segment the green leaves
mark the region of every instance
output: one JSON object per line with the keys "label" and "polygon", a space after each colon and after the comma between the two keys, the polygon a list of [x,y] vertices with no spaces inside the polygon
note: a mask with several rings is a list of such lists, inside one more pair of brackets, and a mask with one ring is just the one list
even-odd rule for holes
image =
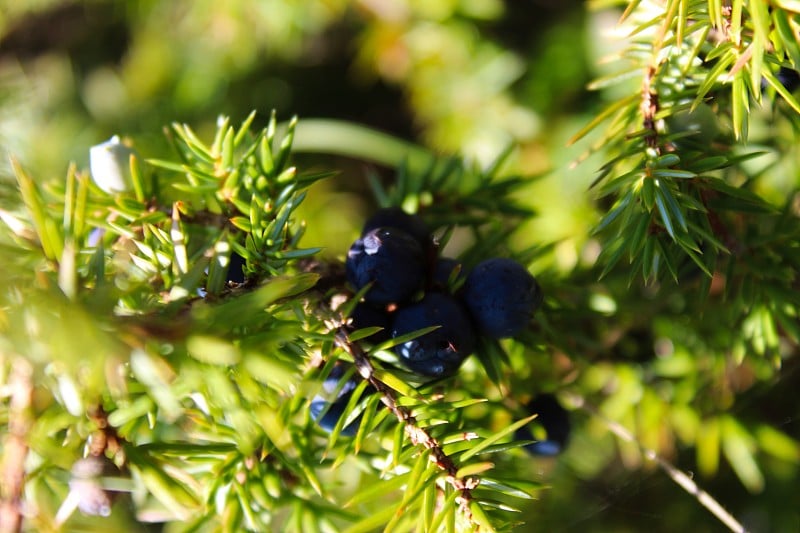
{"label": "green leaves", "polygon": [[[366,531],[384,523],[388,530],[405,530],[413,528],[429,531],[438,530],[443,520],[458,520],[462,527],[491,529],[507,520],[507,513],[516,511],[513,503],[504,503],[508,498],[527,500],[541,487],[538,483],[516,479],[495,470],[495,463],[485,460],[469,461],[474,455],[479,454],[484,458],[493,453],[500,453],[515,445],[507,443],[500,447],[498,443],[534,417],[529,417],[490,435],[480,441],[477,448],[462,436],[458,438],[442,436],[439,440],[454,460],[463,465],[457,472],[458,478],[480,477],[481,483],[475,491],[476,499],[469,503],[472,523],[465,522],[465,518],[457,509],[456,500],[458,493],[443,479],[444,475],[436,466],[429,452],[423,450],[403,460],[413,460],[411,468],[399,474],[389,475],[381,483],[369,484],[351,498],[346,507],[363,506],[371,502],[386,501],[394,492],[401,491],[402,495],[399,499],[394,499],[385,511],[366,517],[346,531]],[[452,410],[456,405],[437,406],[437,409]],[[490,477],[493,471],[496,478]]]}
{"label": "green leaves", "polygon": [[[159,170],[150,187],[136,161],[132,161],[133,189],[128,191],[101,192],[71,166],[65,182],[38,184],[15,162],[15,169],[26,212],[22,215],[3,210],[4,230],[34,257],[9,280],[9,288],[19,292],[19,302],[2,302],[15,324],[22,319],[27,324],[12,341],[3,325],[3,339],[50,369],[49,385],[73,426],[69,453],[75,455],[95,429],[85,428],[86,411],[95,410],[100,397],[110,412],[102,427],[113,427],[113,436],[99,442],[132,472],[142,517],[187,521],[197,517],[194,526],[216,522],[225,529],[268,530],[275,509],[297,503],[314,517],[323,492],[317,473],[321,448],[298,449],[291,441],[301,441],[307,428],[296,420],[301,403],[286,401],[296,395],[310,345],[328,338],[322,318],[304,314],[303,305],[320,275],[298,271],[297,262],[317,252],[298,247],[303,228],[294,219],[294,211],[304,198],[304,189],[331,173],[303,174],[290,165],[293,122],[280,138],[274,115],[266,129],[254,135],[249,131],[253,114],[236,130],[223,118],[211,144],[204,143],[187,125],[172,125],[171,136],[179,161],[149,161]],[[249,287],[227,283],[234,253],[244,258]],[[59,357],[48,350],[32,353],[42,326],[59,345]],[[63,294],[53,294],[51,287],[55,279]],[[326,509],[330,517],[347,514]],[[248,224],[230,222],[238,217]]]}
{"label": "green leaves", "polygon": [[12,159],[12,167],[16,176],[23,203],[27,209],[45,258],[55,262],[60,259],[64,247],[63,234],[56,221],[47,212],[42,194],[37,185],[16,160]]}
{"label": "green leaves", "polygon": [[752,432],[738,419],[728,415],[724,415],[720,417],[704,420],[700,428],[697,450],[699,467],[704,475],[710,476],[716,473],[719,467],[720,456],[724,457],[744,486],[752,493],[761,492],[765,487],[764,473],[759,465],[758,456],[764,452],[784,461],[796,463],[800,452],[800,443],[768,425],[760,425]]}
{"label": "green leaves", "polygon": [[[16,237],[37,252],[67,297],[87,301],[88,313],[104,314],[102,325],[119,337],[119,345],[105,346],[97,355],[111,379],[110,387],[85,387],[64,369],[54,369],[53,381],[69,420],[79,419],[103,397],[104,427],[113,429],[104,452],[128,468],[140,516],[187,522],[189,528],[270,530],[277,515],[296,531],[390,528],[496,528],[514,508],[500,492],[510,490],[512,498],[530,499],[530,487],[509,489],[513,484],[489,457],[517,446],[508,437],[519,424],[492,430],[471,453],[472,433],[465,412],[486,400],[457,393],[432,399],[432,385],[380,361],[399,338],[369,349],[382,392],[352,397],[330,435],[320,431],[308,414],[309,398],[319,391],[316,367],[353,359],[332,341],[337,316],[329,307],[312,259],[318,250],[300,247],[304,226],[294,216],[309,187],[332,173],[303,174],[291,162],[296,120],[279,127],[274,114],[264,130],[251,133],[252,114],[236,129],[223,117],[211,142],[204,141],[187,125],[173,124],[167,134],[177,153],[177,160],[146,160],[151,168],[132,168],[134,188],[106,194],[72,169],[63,187],[41,188],[18,168],[28,212],[27,220],[5,211],[3,219]],[[409,160],[394,187],[375,190],[380,198],[423,210],[435,228],[464,225],[483,238],[484,251],[504,247],[503,239],[531,212],[512,199],[526,181],[520,177],[500,178],[501,158],[484,169],[470,168],[455,158],[436,160],[426,155],[424,168]],[[331,488],[330,478],[343,469],[353,470],[381,483],[353,485],[343,496]],[[500,383],[509,357],[497,344],[498,362],[483,361],[494,382]],[[72,455],[96,429],[73,432]],[[228,281],[239,257],[243,260],[244,283]],[[355,437],[342,435],[342,428],[357,417],[362,420]],[[493,477],[471,502],[469,493],[482,475]],[[388,509],[362,520],[361,507],[376,505]],[[355,391],[365,391],[370,384],[360,379]],[[502,224],[496,223],[498,208],[503,210]],[[389,495],[394,505],[381,503]]]}
{"label": "green leaves", "polygon": [[[604,122],[610,122],[593,149],[603,149],[607,160],[593,185],[600,199],[611,206],[597,224],[595,234],[604,241],[601,276],[606,276],[626,257],[630,266],[629,282],[639,278],[650,284],[670,276],[676,283],[687,262],[710,277],[719,266],[719,259],[732,252],[735,214],[768,213],[776,209],[754,193],[757,178],[742,158],[754,157],[758,152],[743,153],[732,143],[747,140],[755,106],[774,93],[789,106],[778,107],[785,113],[799,113],[800,107],[792,94],[778,80],[775,73],[779,65],[798,67],[798,46],[791,16],[783,9],[768,10],[765,3],[734,2],[729,11],[724,11],[720,2],[676,2],[667,2],[663,11],[650,16],[637,8],[638,2],[629,3],[621,21],[632,28],[627,49],[616,56],[622,72],[641,72],[641,82],[630,95],[619,97],[573,138],[573,143]],[[610,79],[596,85],[603,89]],[[713,31],[718,39],[709,38]]]}
{"label": "green leaves", "polygon": [[[217,221],[224,230],[226,219],[233,229],[247,235],[237,238],[234,233],[229,233],[234,250],[246,260],[246,273],[250,275],[278,275],[289,261],[312,256],[319,250],[313,249],[299,249],[298,244],[303,232],[302,226],[296,225],[291,216],[306,196],[303,190],[319,180],[328,177],[333,173],[298,174],[297,169],[289,165],[296,120],[290,121],[282,136],[278,136],[277,118],[273,112],[267,127],[255,135],[248,131],[255,114],[250,115],[237,130],[230,126],[228,118],[221,118],[214,140],[210,145],[205,144],[187,125],[173,124],[169,133],[182,162],[148,160],[157,167],[182,174],[186,181],[169,184],[187,194],[181,195],[181,208],[190,215],[196,211],[206,209],[225,218]],[[215,296],[220,290],[220,273],[215,273],[206,289]]]}
{"label": "green leaves", "polygon": [[[305,173],[293,150],[342,154],[398,167],[391,183],[374,174],[368,179],[379,205],[400,205],[423,216],[442,240],[463,252],[465,268],[485,256],[517,254],[533,260],[571,247],[537,242],[524,252],[514,251],[512,233],[533,215],[524,197],[530,177],[503,174],[506,154],[484,168],[453,157],[433,157],[426,150],[359,126],[323,121],[278,123],[274,113],[262,131],[251,131],[255,113],[236,126],[223,116],[208,141],[183,123],[167,129],[176,157],[131,163],[132,189],[106,195],[73,167],[63,183],[40,183],[14,164],[24,208],[2,210],[2,246],[13,265],[0,304],[2,344],[30,358],[40,375],[31,448],[47,459],[37,466],[43,478],[95,445],[131,471],[137,516],[182,521],[189,530],[373,531],[508,530],[540,487],[513,434],[534,418],[518,418],[526,398],[545,390],[574,389],[597,401],[615,423],[636,427],[637,442],[669,454],[675,441],[695,449],[698,470],[711,476],[727,460],[748,490],[756,492],[769,483],[769,460],[798,464],[798,444],[770,422],[747,423],[736,400],[753,384],[770,383],[794,354],[799,336],[797,284],[799,226],[791,200],[780,206],[765,199],[763,175],[777,150],[768,142],[757,151],[734,144],[756,134],[758,105],[780,95],[779,112],[797,112],[796,101],[774,73],[779,66],[797,65],[796,20],[788,12],[737,2],[729,15],[720,2],[672,1],[643,18],[635,1],[622,18],[633,23],[629,49],[619,55],[626,64],[592,85],[601,91],[637,77],[641,83],[609,104],[576,138],[608,121],[608,129],[592,148],[606,159],[592,188],[598,199],[598,223],[573,272],[544,272],[545,306],[519,338],[488,342],[450,379],[432,382],[399,369],[388,348],[421,332],[372,346],[369,327],[350,334],[374,369],[349,369],[359,393],[374,385],[379,391],[349,400],[331,433],[322,432],[309,415],[309,403],[332,367],[360,359],[334,336],[345,312],[331,303],[350,296],[335,263],[302,246],[304,224],[296,217],[310,187],[332,172]],[[630,466],[643,459],[639,447],[629,442],[620,452]],[[52,509],[65,482],[54,477],[54,491],[35,508]],[[600,469],[611,459],[600,443],[591,467]],[[355,436],[342,435],[342,427],[359,416],[362,422]],[[578,446],[597,436],[576,424]],[[231,279],[241,258],[244,283]]]}

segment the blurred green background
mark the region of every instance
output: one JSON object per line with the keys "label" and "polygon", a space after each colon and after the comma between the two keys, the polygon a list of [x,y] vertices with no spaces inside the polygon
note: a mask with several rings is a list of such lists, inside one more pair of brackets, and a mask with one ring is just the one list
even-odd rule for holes
{"label": "blurred green background", "polygon": [[[116,134],[129,138],[144,157],[166,157],[169,149],[161,129],[172,121],[188,123],[205,139],[213,132],[218,114],[231,116],[235,124],[257,109],[256,126],[265,124],[273,108],[280,118],[335,118],[357,122],[419,143],[441,153],[459,153],[478,162],[488,162],[510,144],[514,145],[510,169],[541,176],[524,195],[540,214],[517,233],[519,247],[557,241],[551,265],[565,274],[583,260],[591,262],[598,251],[588,237],[597,216],[587,189],[599,162],[592,158],[574,167],[589,141],[568,148],[566,141],[618,92],[588,92],[586,84],[603,73],[601,59],[615,45],[608,35],[620,14],[615,9],[592,9],[576,0],[410,0],[116,1],[4,0],[0,2],[0,142],[6,155],[15,155],[32,175],[44,180],[63,175],[70,160],[87,169],[89,148]],[[566,454],[556,460],[526,460],[524,473],[551,486],[524,513],[528,531],[721,531],[723,527],[692,498],[651,465],[642,465],[623,453],[604,426],[576,412],[574,441]],[[314,187],[302,210],[308,223],[307,246],[322,245],[331,256],[341,255],[359,229],[364,215],[372,209],[366,177],[371,171],[390,178],[391,170],[348,159],[300,154],[298,165],[340,170],[339,176]],[[725,463],[714,479],[701,479],[707,490],[757,531],[798,531],[797,494],[796,466],[766,462],[766,487],[758,494],[748,492]],[[750,394],[736,415],[758,422],[785,395],[796,396],[796,390],[784,390],[783,381]],[[679,467],[694,470],[694,452],[672,443],[660,443]],[[794,438],[800,437],[797,415],[772,421]],[[0,174],[7,183],[12,177],[5,157]]]}
{"label": "blurred green background", "polygon": [[[62,175],[70,160],[87,169],[89,147],[117,134],[134,140],[139,151],[148,157],[162,157],[169,148],[162,133],[163,126],[173,121],[190,123],[201,135],[211,132],[220,113],[239,121],[255,108],[263,125],[274,108],[284,120],[292,115],[346,119],[418,141],[440,152],[457,152],[486,163],[512,142],[519,146],[515,159],[518,169],[532,174],[558,168],[557,178],[538,184],[531,200],[549,211],[531,231],[569,239],[587,233],[585,185],[591,178],[591,165],[568,172],[567,165],[582,149],[565,150],[565,140],[599,107],[598,96],[585,91],[604,43],[597,30],[617,16],[609,12],[587,13],[582,1],[503,2],[499,0],[395,1],[368,0],[240,1],[225,2],[190,1],[74,2],[1,2],[0,77],[2,81],[0,143],[36,176]],[[350,211],[359,198],[325,193],[317,189],[306,210],[320,215]],[[365,166],[337,161],[344,174],[332,186],[341,191],[363,191]],[[341,227],[308,220],[314,245],[342,235],[314,235],[314,227]]]}

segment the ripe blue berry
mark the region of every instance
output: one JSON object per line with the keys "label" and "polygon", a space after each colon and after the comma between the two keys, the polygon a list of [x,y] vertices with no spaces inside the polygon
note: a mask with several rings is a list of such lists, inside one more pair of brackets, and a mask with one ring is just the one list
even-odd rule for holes
{"label": "ripe blue berry", "polygon": [[[447,291],[450,287],[451,278],[455,273],[455,278],[453,281],[458,282],[465,279],[465,275],[461,262],[453,258],[441,257],[436,260],[431,277],[431,287],[436,290]],[[455,269],[458,269],[457,274]]]}
{"label": "ripe blue berry", "polygon": [[423,375],[435,377],[446,377],[454,374],[468,355],[475,349],[476,341],[468,315],[459,302],[449,295],[432,292],[427,294],[420,302],[396,310],[391,336],[396,337],[430,326],[442,326],[435,330],[394,347],[395,352],[403,363],[411,370]]}
{"label": "ripe blue berry", "polygon": [[345,263],[347,280],[358,290],[370,283],[372,284],[364,299],[371,304],[387,304],[405,301],[411,298],[423,285],[425,269],[425,260],[423,251],[419,243],[404,231],[389,227],[379,227],[368,232],[351,246]]}
{"label": "ripe blue berry", "polygon": [[[781,66],[775,76],[778,82],[786,88],[791,93],[795,92],[800,86],[800,74],[797,70],[787,67]],[[765,77],[762,77],[761,82],[761,91],[767,90],[771,86]]]}
{"label": "ripe blue berry", "polygon": [[800,85],[800,73],[796,70],[785,67],[781,67],[776,76],[777,80],[790,92],[794,92]]}
{"label": "ripe blue berry", "polygon": [[[341,388],[333,401],[330,401],[339,385],[341,379],[345,372],[345,367],[341,365],[336,365],[322,384],[323,394],[314,395],[309,407],[311,418],[324,430],[331,433],[343,415],[346,408],[358,383],[355,378],[350,378]],[[360,414],[356,419],[343,427],[340,434],[344,436],[354,436],[357,432],[361,422]],[[371,393],[374,389],[367,388],[364,394]]]}
{"label": "ripe blue berry", "polygon": [[411,236],[419,242],[421,247],[425,250],[431,245],[432,239],[430,231],[422,219],[417,215],[408,214],[399,207],[381,208],[365,222],[362,232],[362,236],[375,229],[381,227],[393,227],[401,230]]}
{"label": "ripe blue berry", "polygon": [[231,252],[226,279],[227,281],[239,284],[244,283],[245,280],[244,269],[246,263],[243,257],[235,252]]}
{"label": "ripe blue berry", "polygon": [[[552,456],[561,453],[567,446],[571,431],[571,425],[568,412],[564,408],[552,394],[542,394],[533,398],[525,407],[530,414],[537,414],[535,421],[544,429],[545,438],[531,444],[526,445],[525,449],[532,455],[541,456]],[[515,434],[516,440],[535,440],[529,427],[521,427]]]}
{"label": "ripe blue berry", "polygon": [[470,314],[482,333],[496,339],[512,337],[522,332],[528,325],[534,313],[542,303],[542,291],[536,280],[523,265],[513,260],[505,258],[493,258],[479,263],[466,278],[463,289],[463,297]]}
{"label": "ripe blue berry", "polygon": [[365,302],[359,302],[354,309],[350,316],[351,320],[351,325],[354,330],[370,327],[380,327],[384,328],[366,338],[371,342],[377,344],[385,341],[390,338],[391,324],[392,320],[390,314],[383,309],[377,308]]}
{"label": "ripe blue berry", "polygon": [[719,116],[708,104],[701,104],[692,110],[682,110],[665,119],[666,125],[669,132],[677,136],[674,141],[677,146],[696,149],[707,147],[720,133]]}

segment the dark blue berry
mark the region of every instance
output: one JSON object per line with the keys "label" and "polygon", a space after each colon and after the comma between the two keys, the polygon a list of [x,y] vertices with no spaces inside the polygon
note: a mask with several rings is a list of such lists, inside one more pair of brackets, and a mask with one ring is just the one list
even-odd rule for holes
{"label": "dark blue berry", "polygon": [[423,286],[425,269],[425,260],[423,251],[419,243],[404,231],[389,227],[379,227],[368,232],[351,246],[345,263],[347,280],[358,290],[372,282],[371,287],[365,295],[365,300],[372,304],[389,304],[408,300]]}
{"label": "dark blue berry", "polygon": [[481,332],[494,339],[512,337],[522,332],[529,324],[535,311],[541,306],[543,296],[541,289],[536,280],[523,265],[513,260],[505,258],[493,258],[480,263],[470,272],[465,281],[463,289],[463,298],[470,313]]}
{"label": "dark blue berry", "polygon": [[800,85],[800,73],[796,70],[785,67],[781,67],[776,76],[778,80],[789,92],[794,92]]}
{"label": "dark blue berry", "polygon": [[366,338],[371,342],[377,344],[385,341],[390,338],[392,318],[390,314],[383,309],[377,308],[365,302],[359,302],[354,309],[350,316],[352,329],[357,330],[369,327],[379,327],[384,328]]}
{"label": "dark blue berry", "polygon": [[[524,447],[531,455],[544,456],[552,456],[561,453],[567,446],[571,431],[570,415],[552,394],[542,394],[533,398],[525,407],[530,414],[537,414],[535,421],[544,431],[546,437]],[[530,428],[524,427],[517,430],[515,440],[536,440]]]}
{"label": "dark blue berry", "polygon": [[411,370],[423,375],[435,377],[446,377],[454,374],[468,355],[475,349],[476,341],[469,318],[465,310],[457,300],[446,294],[430,292],[419,302],[396,310],[391,336],[396,337],[430,326],[442,326],[437,329],[394,347],[395,352],[403,363]]}
{"label": "dark blue berry", "polygon": [[[333,401],[331,400],[346,369],[343,365],[336,365],[322,384],[323,393],[314,396],[309,407],[311,417],[324,430],[331,433],[341,418],[358,384],[357,380],[353,378],[344,383]],[[357,432],[361,422],[361,414],[342,429],[340,434],[344,436],[354,436]],[[367,387],[365,394],[371,393],[375,390]]]}
{"label": "dark blue berry", "polygon": [[362,232],[362,236],[375,229],[381,227],[393,227],[403,231],[418,241],[423,250],[428,249],[432,242],[431,233],[424,221],[417,215],[408,214],[399,207],[381,208],[365,222]]}
{"label": "dark blue berry", "polygon": [[231,252],[226,279],[227,281],[239,284],[244,283],[245,280],[244,269],[246,263],[243,257],[235,252]]}
{"label": "dark blue berry", "polygon": [[[800,74],[797,70],[790,68],[781,66],[775,76],[778,82],[781,84],[791,93],[795,92],[800,85]],[[762,91],[766,90],[771,86],[765,77],[762,77],[761,82],[761,87]]]}
{"label": "dark blue berry", "polygon": [[686,109],[678,112],[666,118],[667,131],[673,136],[672,140],[677,146],[689,149],[705,149],[720,135],[721,131],[719,123],[719,117],[712,107],[706,104],[701,104],[691,110]]}
{"label": "dark blue berry", "polygon": [[[465,279],[465,274],[459,261],[455,259],[446,257],[441,257],[436,260],[431,277],[431,287],[436,290],[446,291],[451,288],[451,281],[457,283]],[[456,277],[451,280],[454,275]]]}
{"label": "dark blue berry", "polygon": [[[310,412],[312,417],[322,429],[329,433],[333,431],[336,425],[344,414],[345,407],[349,398],[344,401],[337,401],[332,403],[325,414],[320,417],[320,415],[324,409],[329,403],[320,399],[315,399],[310,406]],[[343,427],[340,433],[341,435],[350,437],[355,436],[360,425],[361,419],[361,415],[347,426]],[[322,398],[318,396],[314,398]]]}

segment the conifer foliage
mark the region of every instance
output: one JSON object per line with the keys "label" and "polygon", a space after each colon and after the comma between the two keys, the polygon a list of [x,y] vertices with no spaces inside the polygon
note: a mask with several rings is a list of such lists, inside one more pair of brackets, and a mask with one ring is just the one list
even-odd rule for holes
{"label": "conifer foliage", "polygon": [[[763,490],[765,457],[797,470],[800,454],[797,441],[769,422],[740,420],[729,408],[754,387],[780,381],[784,365],[797,365],[800,257],[796,178],[778,202],[759,193],[770,166],[755,164],[761,156],[790,157],[779,136],[754,140],[759,124],[799,130],[800,108],[784,73],[800,68],[800,30],[796,2],[630,1],[620,23],[631,28],[618,58],[621,70],[592,84],[598,91],[614,86],[614,100],[573,139],[591,138],[604,163],[590,192],[598,200],[597,261],[564,274],[543,267],[554,243],[514,248],[514,230],[535,215],[520,198],[533,178],[503,172],[506,154],[485,168],[393,140],[381,155],[331,143],[299,143],[304,151],[343,152],[397,168],[391,185],[371,181],[378,207],[415,214],[435,236],[429,250],[417,246],[421,264],[432,254],[449,265],[446,274],[403,292],[406,310],[420,306],[429,287],[457,296],[473,268],[494,257],[532,274],[523,322],[480,336],[449,373],[416,373],[401,361],[396,348],[437,330],[438,325],[387,335],[387,316],[398,311],[392,297],[369,302],[370,281],[354,285],[345,272],[346,249],[334,261],[303,245],[304,224],[297,212],[311,186],[334,175],[297,169],[295,143],[317,120],[280,122],[274,113],[259,131],[254,112],[239,125],[222,116],[211,139],[203,139],[184,123],[166,129],[175,157],[153,160],[118,138],[96,154],[91,174],[71,166],[65,179],[39,180],[12,160],[19,193],[0,208],[3,286],[0,302],[0,384],[2,388],[1,531],[102,527],[135,522],[174,522],[187,531],[504,531],[521,525],[519,508],[535,508],[539,482],[520,476],[519,462],[578,446],[581,422],[593,419],[618,438],[626,464],[652,461],[733,531],[744,526],[668,460],[679,446],[696,452],[695,468],[711,477],[725,458],[747,491]],[[538,423],[534,398],[545,396],[558,406],[558,422]],[[452,239],[461,242],[457,259],[441,255]],[[327,131],[352,132],[354,125],[326,123]]]}
{"label": "conifer foliage", "polygon": [[[462,420],[461,410],[486,400],[457,389],[454,382],[434,383],[392,365],[390,348],[426,332],[413,330],[376,346],[359,340],[377,332],[375,327],[353,330],[346,325],[360,297],[346,282],[342,266],[316,260],[317,250],[300,247],[304,224],[294,216],[307,188],[330,174],[303,174],[290,164],[295,120],[280,135],[274,114],[264,131],[251,132],[252,115],[237,129],[221,118],[215,138],[207,145],[186,125],[172,125],[169,135],[177,153],[177,160],[141,160],[132,150],[103,168],[120,164],[130,186],[122,191],[101,189],[104,177],[71,170],[65,182],[41,187],[20,168],[16,168],[25,211],[4,213],[10,246],[18,247],[10,275],[20,301],[8,314],[8,342],[16,355],[12,367],[26,375],[20,387],[39,387],[40,378],[51,395],[40,407],[28,400],[21,411],[9,410],[9,418],[22,417],[32,425],[20,439],[20,454],[40,457],[45,462],[25,479],[34,505],[43,505],[29,520],[47,529],[67,521],[76,507],[86,514],[109,515],[111,498],[99,505],[84,500],[103,496],[104,483],[129,496],[137,519],[144,521],[179,521],[200,529],[213,524],[226,530],[284,528],[299,530],[351,527],[357,530],[386,523],[436,529],[436,522],[488,527],[504,514],[501,495],[511,486],[518,497],[529,498],[536,484],[499,473],[479,487],[479,475],[492,465],[479,455],[505,449],[516,426],[480,435]],[[448,164],[400,178],[395,198],[412,189],[450,197],[448,209],[462,211],[476,236],[505,228],[526,211],[518,209],[499,219],[479,196],[496,189],[492,201],[511,202],[508,194],[525,181]],[[344,499],[328,477],[349,460],[359,461],[364,475],[382,481]],[[68,473],[83,455],[116,468],[111,476],[92,472],[93,493],[86,490],[89,482]],[[365,510],[396,493],[404,494],[401,507],[425,512],[404,515],[393,505],[376,514]],[[340,399],[326,406],[323,396],[343,387]],[[45,507],[64,501],[55,515]],[[27,438],[43,430],[48,439]],[[37,341],[46,330],[49,342]]]}

